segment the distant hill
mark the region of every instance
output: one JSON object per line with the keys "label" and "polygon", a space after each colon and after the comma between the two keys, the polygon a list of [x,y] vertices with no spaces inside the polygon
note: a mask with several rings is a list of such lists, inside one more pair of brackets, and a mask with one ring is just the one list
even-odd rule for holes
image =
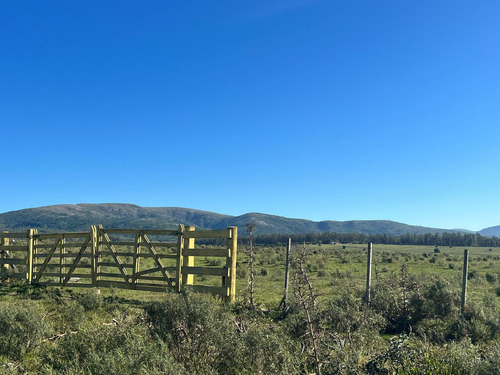
{"label": "distant hill", "polygon": [[[200,229],[223,229],[229,226],[238,226],[244,235],[247,223],[255,223],[255,234],[292,234],[328,232],[400,235],[407,233],[416,234],[454,232],[470,232],[465,230],[451,230],[409,225],[392,221],[382,220],[340,221],[322,221],[318,222],[302,219],[294,219],[278,216],[259,213],[249,213],[238,216],[232,216],[186,208],[170,207],[145,207],[129,204],[109,203],[111,204],[97,204],[57,205],[19,210],[0,214],[0,230],[23,230],[29,228],[35,228],[42,232],[88,230],[91,224],[101,224],[105,227],[112,228],[140,228],[144,229],[159,228],[174,228],[180,223],[194,226]],[[486,229],[484,231],[495,228],[500,233],[500,226]]]}
{"label": "distant hill", "polygon": [[486,228],[478,232],[481,236],[493,236],[500,237],[500,226],[494,226],[492,227]]}

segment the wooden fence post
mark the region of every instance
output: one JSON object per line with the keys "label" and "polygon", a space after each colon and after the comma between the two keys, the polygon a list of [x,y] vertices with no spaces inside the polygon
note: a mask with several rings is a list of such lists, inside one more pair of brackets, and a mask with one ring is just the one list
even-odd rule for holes
{"label": "wooden fence post", "polygon": [[227,245],[229,252],[230,257],[226,261],[226,266],[229,270],[229,285],[226,286],[229,288],[229,302],[235,302],[236,290],[236,279],[237,257],[237,247],[238,227],[228,227],[228,232]]}
{"label": "wooden fence post", "polygon": [[91,247],[91,260],[90,258],[91,266],[91,276],[93,288],[97,286],[96,273],[96,268],[97,240],[98,242],[97,233],[97,229],[95,225],[91,225],[90,233]]}
{"label": "wooden fence post", "polygon": [[366,290],[366,298],[365,296],[366,302],[366,306],[368,307],[370,306],[371,294],[371,278],[372,258],[372,243],[370,242],[368,243],[367,254],[367,269]]}
{"label": "wooden fence post", "polygon": [[[7,256],[8,252],[5,250],[3,250],[3,246],[9,246],[10,243],[9,238],[5,237],[4,237],[0,239],[0,257],[3,259],[7,258]],[[8,268],[8,264],[4,264],[3,267],[4,268]],[[9,231],[2,231],[3,234],[5,234],[9,233]]]}
{"label": "wooden fence post", "polygon": [[99,287],[100,275],[101,268],[100,264],[101,258],[101,248],[103,225],[98,225],[95,229],[95,236],[94,238],[95,242],[95,246],[93,246],[94,258],[93,256],[94,261],[93,276],[93,284],[95,287]]}
{"label": "wooden fence post", "polygon": [[[193,285],[194,281],[194,275],[192,274],[184,274],[182,277],[182,283],[185,285]],[[193,238],[184,238],[184,246],[183,250],[188,249],[194,249],[195,247],[195,239]],[[183,266],[192,267],[196,266],[195,265],[195,257],[193,256],[186,256],[188,257],[183,257]],[[193,226],[188,226],[183,229],[190,232],[195,231],[195,227]]]}
{"label": "wooden fence post", "polygon": [[137,279],[137,273],[139,272],[140,268],[140,258],[141,244],[141,240],[142,236],[140,230],[136,230],[135,235],[134,253],[133,258],[133,268],[132,281],[134,289],[136,289],[138,280]]}
{"label": "wooden fence post", "polygon": [[65,238],[64,234],[62,234],[60,242],[60,267],[59,271],[60,271],[59,283],[62,285],[64,281],[64,273],[65,269],[64,267],[65,243]]}
{"label": "wooden fence post", "polygon": [[26,276],[26,280],[27,284],[31,284],[32,281],[33,269],[34,250],[35,242],[34,236],[38,233],[36,229],[28,229],[27,232],[27,255]]}
{"label": "wooden fence post", "polygon": [[466,303],[466,292],[467,288],[468,270],[468,262],[469,258],[468,253],[468,249],[464,249],[464,254],[463,275],[462,284],[461,307],[461,316],[462,314],[463,316]]}
{"label": "wooden fence post", "polygon": [[[4,259],[7,258],[7,251],[5,250],[3,250],[3,246],[9,246],[10,242],[9,243],[9,238],[5,237],[6,238],[0,238],[0,259]],[[6,285],[7,283],[7,279],[2,278],[1,275],[0,277],[2,280],[2,285]],[[4,264],[2,268],[8,269],[8,264]],[[1,233],[9,233],[8,231],[4,231]]]}
{"label": "wooden fence post", "polygon": [[176,286],[177,292],[181,293],[182,283],[182,273],[183,259],[184,237],[184,226],[183,224],[179,224],[178,244],[177,245],[177,265]]}

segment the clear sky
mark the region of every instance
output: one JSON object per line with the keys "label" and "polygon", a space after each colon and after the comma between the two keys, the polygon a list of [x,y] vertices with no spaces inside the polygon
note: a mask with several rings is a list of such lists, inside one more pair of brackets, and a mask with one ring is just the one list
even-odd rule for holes
{"label": "clear sky", "polygon": [[315,220],[388,219],[416,225],[476,230],[500,224],[500,1],[426,0],[273,0],[153,1],[107,0],[49,1],[0,1],[0,212],[61,203],[132,203],[144,206],[179,206],[235,215],[258,212]]}

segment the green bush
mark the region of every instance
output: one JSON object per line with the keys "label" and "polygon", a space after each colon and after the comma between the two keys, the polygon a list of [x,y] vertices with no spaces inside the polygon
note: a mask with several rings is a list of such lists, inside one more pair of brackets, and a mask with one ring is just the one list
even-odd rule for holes
{"label": "green bush", "polygon": [[82,306],[85,310],[90,311],[95,310],[101,307],[103,303],[103,298],[101,295],[99,290],[93,288],[83,292],[78,295],[77,299]]}
{"label": "green bush", "polygon": [[217,369],[226,358],[221,353],[234,349],[233,340],[233,329],[231,317],[215,303],[211,297],[203,295],[191,294],[169,294],[164,302],[158,302],[152,303],[146,307],[147,320],[151,326],[152,333],[166,343],[176,359],[180,363],[190,372],[199,373],[211,373]]}
{"label": "green bush", "polygon": [[[237,325],[226,305],[217,305],[213,298],[205,295],[191,294],[168,294],[165,302],[157,302],[149,304],[146,308],[146,318],[151,328],[151,333],[165,343],[174,357],[189,373],[202,374],[243,374],[262,373],[269,374],[294,373],[294,368],[298,367],[296,349],[289,337],[282,332],[276,325],[267,326],[261,321],[257,325],[247,324]],[[236,327],[248,327],[242,330]]]}
{"label": "green bush", "polygon": [[186,373],[181,365],[177,364],[165,345],[152,339],[145,324],[137,322],[131,322],[127,324],[123,324],[107,326],[100,326],[82,330],[62,337],[56,345],[44,347],[41,355],[45,368],[57,373],[70,374],[107,374],[111,375],[156,374],[182,374]]}
{"label": "green bush", "polygon": [[8,358],[18,359],[32,348],[40,344],[43,338],[50,333],[51,328],[44,316],[42,310],[36,302],[32,301],[19,301],[15,304],[7,303],[0,304],[0,354]]}
{"label": "green bush", "polygon": [[442,318],[454,313],[455,315],[458,311],[459,301],[459,296],[450,287],[448,282],[440,278],[435,278],[430,285],[427,285],[427,289],[424,294],[423,300],[424,302],[422,308],[426,317],[433,318],[433,317]]}
{"label": "green bush", "polygon": [[237,268],[236,271],[236,275],[238,279],[242,279],[246,278],[246,270],[243,268]]}
{"label": "green bush", "polygon": [[321,277],[325,277],[327,276],[327,272],[323,270],[319,270],[317,276],[323,278]]}
{"label": "green bush", "polygon": [[488,272],[485,276],[485,277],[487,281],[487,282],[491,283],[495,283],[496,281],[496,277],[493,275],[489,273]]}

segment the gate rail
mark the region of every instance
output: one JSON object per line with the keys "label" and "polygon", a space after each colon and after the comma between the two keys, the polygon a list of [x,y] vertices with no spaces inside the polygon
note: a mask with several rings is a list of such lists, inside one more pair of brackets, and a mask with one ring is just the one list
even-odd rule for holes
{"label": "gate rail", "polygon": [[[100,226],[91,226],[90,232],[80,232],[41,234],[35,229],[14,233],[4,232],[0,233],[0,277],[4,283],[11,278],[24,279],[29,284],[75,287],[108,287],[163,292],[169,289],[179,292],[189,289],[199,292],[218,295],[231,302],[235,300],[236,286],[237,227],[229,227],[225,230],[202,230],[196,231],[194,227],[179,225],[178,230],[128,229],[108,229]],[[216,241],[216,246],[197,245],[196,239]]]}

